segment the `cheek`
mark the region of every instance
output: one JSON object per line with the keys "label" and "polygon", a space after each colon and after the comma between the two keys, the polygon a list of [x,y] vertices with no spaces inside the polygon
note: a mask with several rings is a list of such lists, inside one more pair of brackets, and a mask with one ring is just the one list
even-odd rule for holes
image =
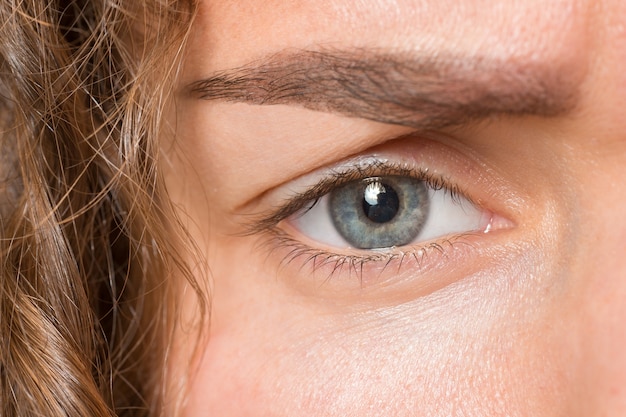
{"label": "cheek", "polygon": [[[282,280],[262,270],[242,267],[241,257],[247,250],[221,253],[222,267],[215,267],[215,300],[210,337],[188,392],[186,416],[222,415],[229,416],[349,416],[482,415],[537,415],[540,409],[556,409],[555,398],[562,400],[568,395],[562,390],[567,378],[559,373],[567,359],[558,345],[563,341],[555,328],[545,324],[552,313],[542,309],[538,300],[549,296],[534,274],[547,272],[521,268],[519,258],[515,268],[470,276],[433,294],[400,305],[356,310],[324,303],[295,295]],[[263,265],[263,261],[255,260],[248,265]]]}

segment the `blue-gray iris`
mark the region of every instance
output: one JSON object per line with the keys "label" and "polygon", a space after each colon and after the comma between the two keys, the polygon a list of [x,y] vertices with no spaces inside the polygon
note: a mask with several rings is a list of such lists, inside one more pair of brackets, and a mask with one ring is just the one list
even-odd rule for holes
{"label": "blue-gray iris", "polygon": [[343,238],[355,248],[368,249],[383,248],[408,244],[417,238],[427,218],[430,204],[426,184],[414,178],[401,176],[389,176],[385,177],[375,177],[349,182],[330,193],[329,200],[330,213],[333,223]]}

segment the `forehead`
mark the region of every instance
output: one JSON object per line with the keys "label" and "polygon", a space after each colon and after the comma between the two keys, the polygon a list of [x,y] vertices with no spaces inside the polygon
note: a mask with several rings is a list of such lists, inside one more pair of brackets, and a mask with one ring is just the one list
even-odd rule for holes
{"label": "forehead", "polygon": [[[235,67],[288,48],[370,48],[429,55],[442,53],[479,55],[488,59],[530,61],[549,61],[558,60],[560,64],[580,63],[596,8],[591,3],[581,0],[513,0],[503,1],[483,0],[305,0],[295,1],[273,0],[202,0],[190,47],[191,55],[198,65],[194,67],[203,72]],[[199,77],[205,73],[193,73]]]}

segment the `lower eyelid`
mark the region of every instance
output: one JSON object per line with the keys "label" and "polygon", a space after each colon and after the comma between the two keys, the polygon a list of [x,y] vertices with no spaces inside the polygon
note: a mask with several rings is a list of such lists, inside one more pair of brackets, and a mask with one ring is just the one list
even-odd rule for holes
{"label": "lower eyelid", "polygon": [[[267,261],[276,267],[278,278],[288,286],[307,296],[350,303],[357,297],[362,302],[380,304],[384,298],[390,303],[397,303],[428,295],[472,274],[487,262],[492,262],[495,254],[492,248],[503,248],[493,241],[502,238],[494,234],[488,237],[481,233],[465,233],[451,236],[421,245],[413,245],[402,248],[390,248],[382,250],[347,250],[340,254],[311,246],[290,236],[288,231],[278,229],[268,232],[261,240],[263,248],[268,251]],[[295,279],[304,275],[307,279]]]}

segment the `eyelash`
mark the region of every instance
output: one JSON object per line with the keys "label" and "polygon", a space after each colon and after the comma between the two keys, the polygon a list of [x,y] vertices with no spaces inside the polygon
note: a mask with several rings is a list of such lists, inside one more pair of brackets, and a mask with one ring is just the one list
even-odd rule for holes
{"label": "eyelash", "polygon": [[273,234],[270,243],[270,252],[279,248],[289,248],[289,252],[284,256],[280,263],[281,267],[289,265],[298,259],[305,258],[299,269],[303,269],[308,265],[312,265],[313,273],[326,266],[330,266],[330,271],[325,280],[329,280],[346,268],[350,277],[352,272],[362,283],[365,265],[376,264],[380,266],[377,272],[381,273],[396,262],[398,272],[412,260],[419,269],[429,258],[429,254],[434,251],[442,255],[446,254],[445,246],[451,247],[461,241],[466,234],[460,234],[446,238],[438,242],[432,242],[425,245],[416,246],[407,251],[382,252],[364,255],[338,254],[310,247],[303,243],[296,240],[283,231],[276,229],[269,231]]}
{"label": "eyelash", "polygon": [[312,247],[293,238],[290,234],[278,227],[282,221],[299,212],[309,210],[325,195],[348,182],[374,176],[409,176],[425,182],[429,188],[436,190],[446,190],[455,202],[461,196],[471,203],[477,205],[468,194],[457,185],[452,183],[445,177],[431,173],[428,169],[413,169],[404,164],[395,164],[382,161],[377,161],[342,169],[332,170],[321,180],[304,192],[294,194],[282,205],[268,214],[263,214],[247,224],[244,235],[269,235],[270,239],[262,241],[262,245],[268,248],[270,253],[278,249],[289,249],[280,262],[281,266],[289,265],[298,259],[304,259],[300,269],[312,264],[313,272],[324,266],[330,266],[329,279],[335,274],[346,268],[362,279],[364,266],[368,264],[379,264],[382,270],[397,262],[398,270],[412,258],[419,269],[432,251],[442,254],[446,253],[445,245],[451,247],[473,232],[462,233],[447,237],[422,245],[411,245],[409,250],[403,251],[396,248],[391,250],[358,250],[359,254],[340,254]]}

